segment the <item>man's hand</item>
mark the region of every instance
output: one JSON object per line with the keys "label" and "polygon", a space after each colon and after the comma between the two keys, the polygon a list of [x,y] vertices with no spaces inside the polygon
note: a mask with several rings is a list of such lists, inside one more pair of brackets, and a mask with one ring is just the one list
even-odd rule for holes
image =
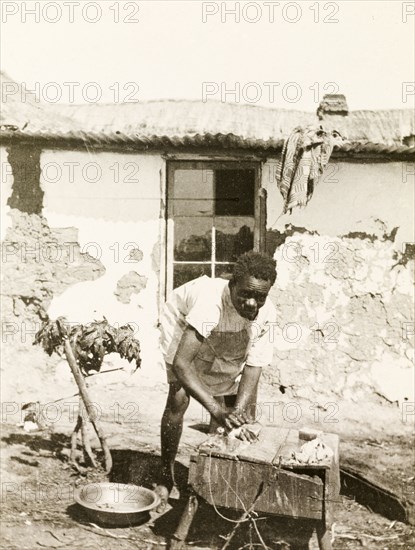
{"label": "man's hand", "polygon": [[235,410],[229,411],[222,408],[219,408],[217,412],[213,413],[214,418],[216,419],[218,423],[229,431],[235,428],[238,428],[245,424],[249,422],[248,418],[246,416],[243,412]]}
{"label": "man's hand", "polygon": [[227,411],[222,409],[214,415],[216,420],[229,432],[234,432],[234,436],[239,439],[246,442],[251,443],[257,440],[257,434],[250,430],[250,420],[245,413],[237,410]]}
{"label": "man's hand", "polygon": [[235,436],[236,438],[249,443],[252,443],[258,440],[258,436],[255,432],[251,430],[249,425],[244,425],[239,428],[235,429]]}

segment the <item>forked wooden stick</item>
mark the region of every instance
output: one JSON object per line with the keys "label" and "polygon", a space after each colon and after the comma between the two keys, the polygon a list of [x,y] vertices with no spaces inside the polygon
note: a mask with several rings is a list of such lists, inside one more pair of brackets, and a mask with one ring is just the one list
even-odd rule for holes
{"label": "forked wooden stick", "polygon": [[[112,458],[106,439],[106,437],[98,421],[96,411],[88,394],[87,387],[84,378],[78,365],[68,338],[64,337],[64,349],[66,358],[74,377],[79,390],[79,393],[85,406],[86,411],[98,437],[104,453],[105,470],[107,474],[111,471],[112,465]],[[81,428],[83,421],[81,418]]]}

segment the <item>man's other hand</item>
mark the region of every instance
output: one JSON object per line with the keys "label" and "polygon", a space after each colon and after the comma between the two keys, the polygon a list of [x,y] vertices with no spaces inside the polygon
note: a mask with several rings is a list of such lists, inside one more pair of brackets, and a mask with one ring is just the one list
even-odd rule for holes
{"label": "man's other hand", "polygon": [[248,418],[246,417],[245,413],[237,411],[231,411],[220,409],[214,416],[218,423],[229,431],[235,428],[238,428],[243,425],[249,422]]}
{"label": "man's other hand", "polygon": [[252,443],[258,440],[258,436],[250,427],[250,425],[246,424],[240,427],[233,430],[234,435],[236,438],[249,443]]}

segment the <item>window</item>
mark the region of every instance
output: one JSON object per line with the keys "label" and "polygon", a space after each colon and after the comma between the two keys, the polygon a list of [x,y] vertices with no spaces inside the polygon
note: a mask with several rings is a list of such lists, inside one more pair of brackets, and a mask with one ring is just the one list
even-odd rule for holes
{"label": "window", "polygon": [[167,291],[201,275],[229,277],[233,263],[240,254],[254,248],[259,249],[262,241],[261,234],[261,224],[266,220],[260,220],[261,206],[258,199],[259,179],[259,164],[251,162],[169,162],[168,170],[167,279]]}

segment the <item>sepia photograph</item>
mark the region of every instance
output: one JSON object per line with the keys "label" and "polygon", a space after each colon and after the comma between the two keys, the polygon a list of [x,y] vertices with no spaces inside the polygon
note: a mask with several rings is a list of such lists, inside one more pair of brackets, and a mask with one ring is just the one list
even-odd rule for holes
{"label": "sepia photograph", "polygon": [[405,550],[415,547],[415,1],[391,0],[204,1],[199,0],[2,0],[0,7],[1,319],[0,550],[359,550]]}

